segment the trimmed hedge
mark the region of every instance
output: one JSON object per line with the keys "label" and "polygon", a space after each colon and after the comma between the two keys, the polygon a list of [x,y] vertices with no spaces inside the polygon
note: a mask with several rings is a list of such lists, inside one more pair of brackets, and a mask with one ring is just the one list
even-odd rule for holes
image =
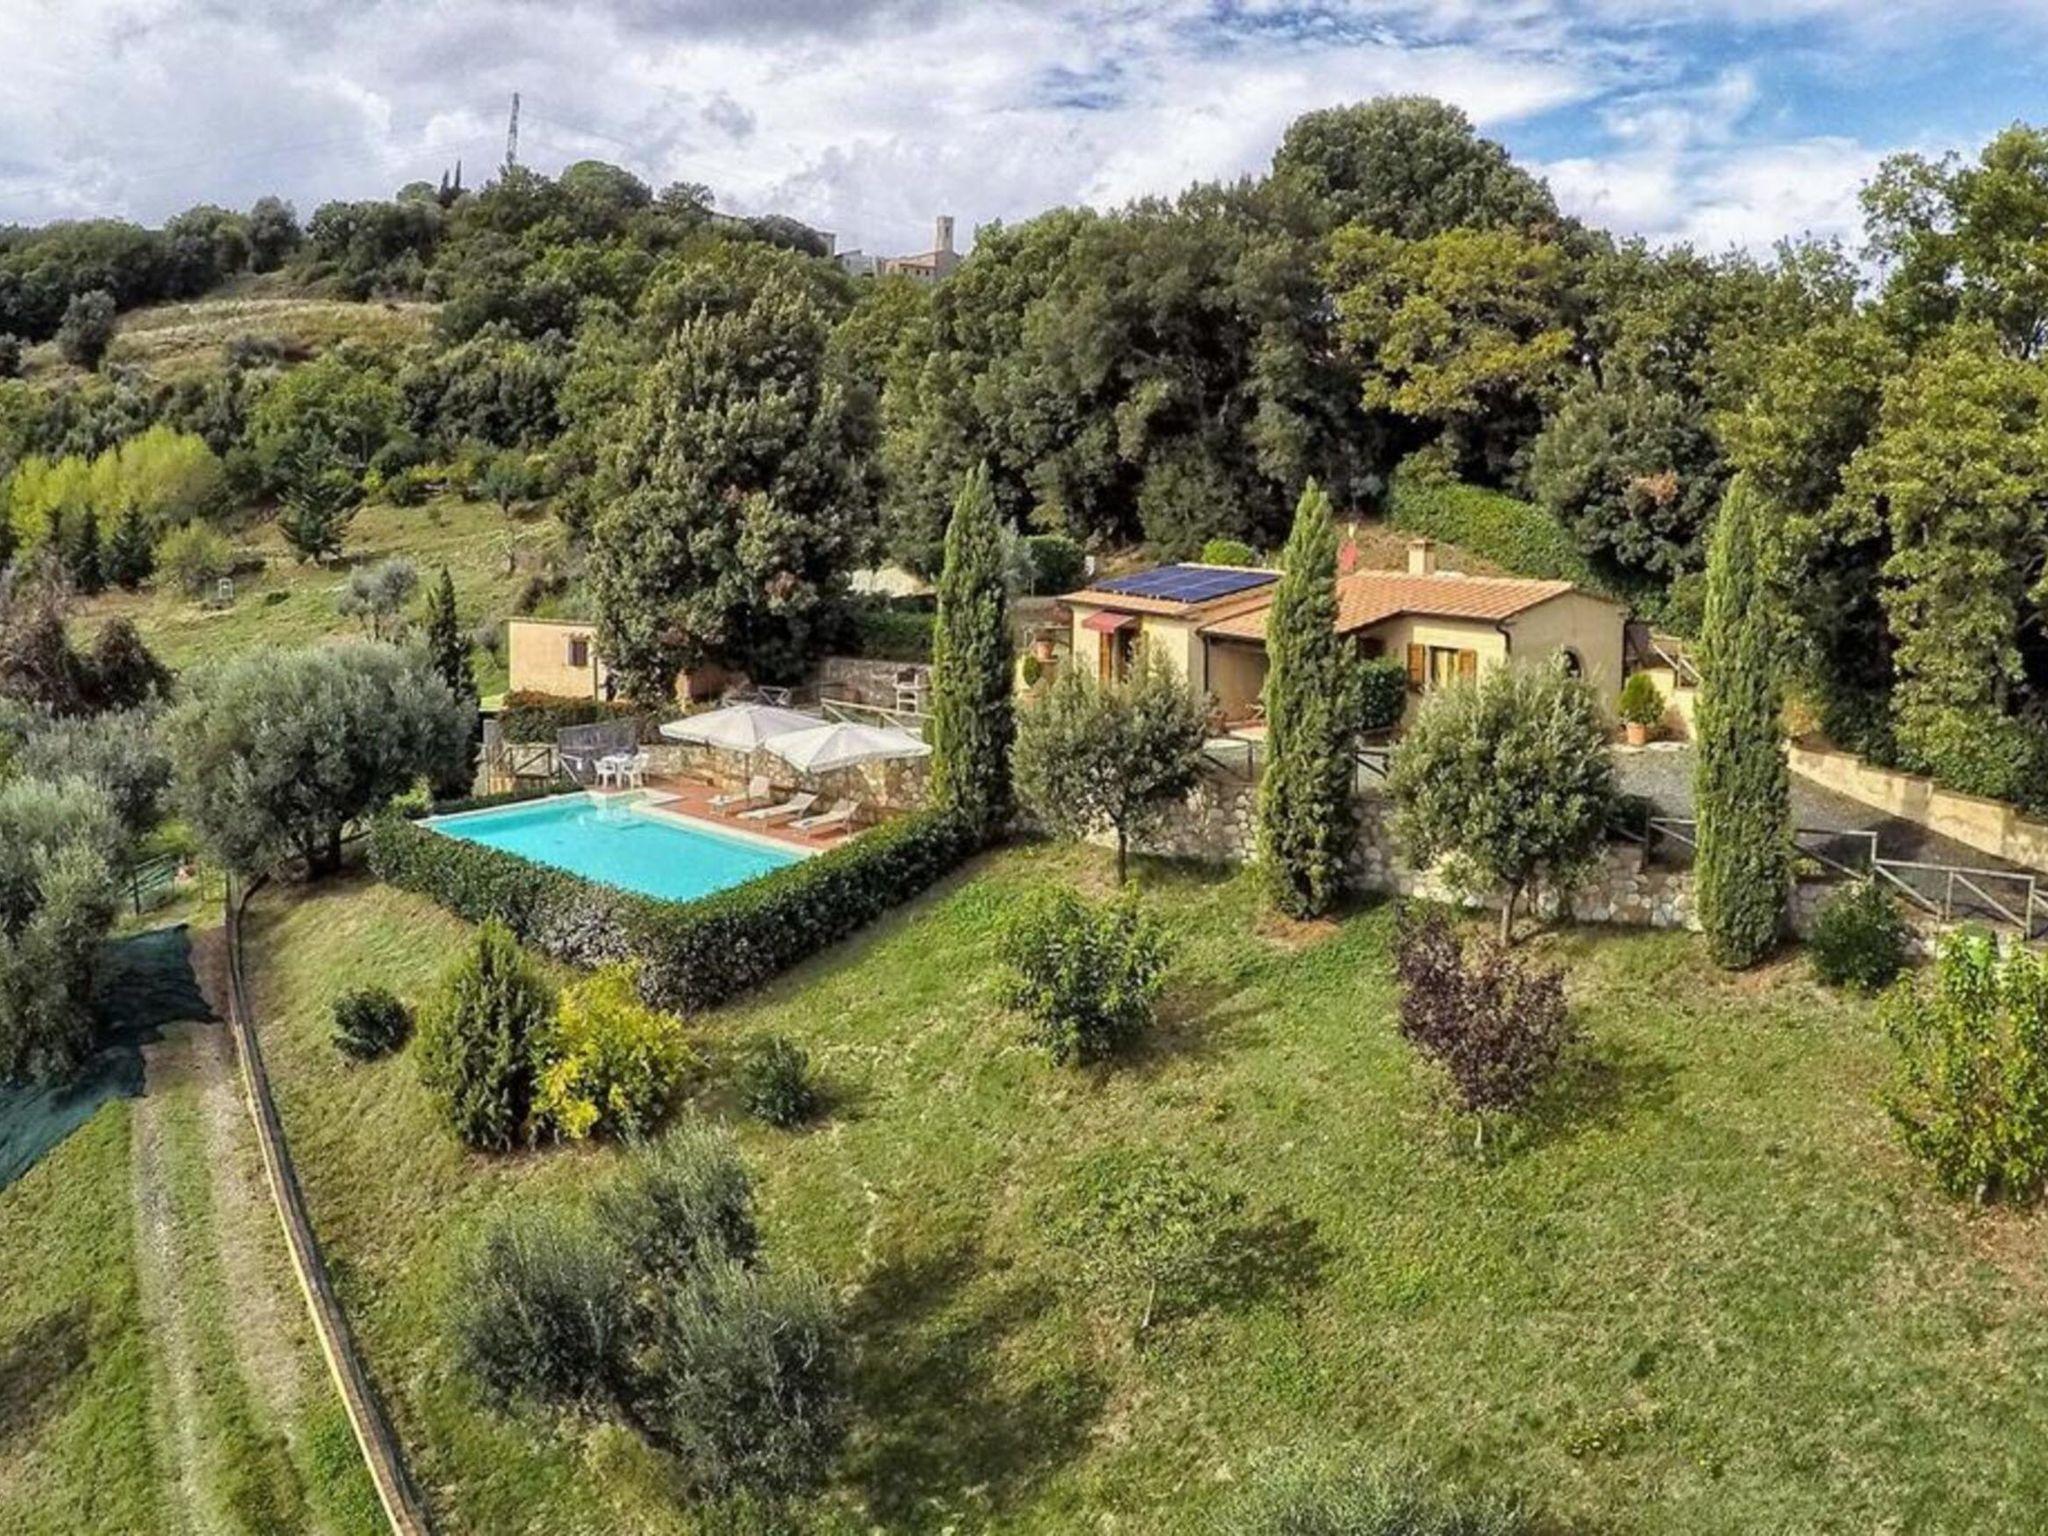
{"label": "trimmed hedge", "polygon": [[[394,812],[377,819],[370,836],[370,868],[387,883],[431,897],[470,922],[498,918],[524,942],[557,960],[587,968],[616,963],[635,964],[642,995],[651,1006],[680,1012],[710,1007],[761,984],[847,936],[937,882],[978,849],[972,830],[944,812],[922,812],[885,824],[842,845],[729,890],[688,903],[668,902],[605,886],[506,852],[442,835]],[[494,797],[473,807],[527,797]]]}
{"label": "trimmed hedge", "polygon": [[1396,477],[1389,499],[1388,523],[1396,530],[1442,540],[1498,564],[1512,574],[1525,578],[1569,581],[1585,590],[1612,595],[1612,585],[1596,572],[1565,527],[1543,508],[1497,491],[1455,483],[1432,483],[1403,474]]}

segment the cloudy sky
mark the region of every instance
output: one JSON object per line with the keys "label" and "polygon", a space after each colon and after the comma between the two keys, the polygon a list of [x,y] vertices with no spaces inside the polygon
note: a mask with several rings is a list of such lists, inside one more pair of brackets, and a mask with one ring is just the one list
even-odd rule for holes
{"label": "cloudy sky", "polygon": [[584,156],[621,162],[651,181],[705,181],[729,210],[787,212],[874,251],[924,249],[933,212],[954,212],[962,229],[1076,200],[1105,205],[1263,166],[1285,124],[1302,110],[1388,92],[1428,92],[1453,100],[1549,179],[1566,207],[1615,229],[1718,247],[1803,232],[1855,235],[1855,187],[1888,150],[1970,148],[2018,116],[2048,121],[2048,0],[783,0],[0,0],[0,221],[111,212],[150,221],[200,200],[241,205],[274,190],[307,211],[326,198],[380,194],[464,158],[471,183],[501,158],[509,94],[523,93],[522,160],[547,171]]}

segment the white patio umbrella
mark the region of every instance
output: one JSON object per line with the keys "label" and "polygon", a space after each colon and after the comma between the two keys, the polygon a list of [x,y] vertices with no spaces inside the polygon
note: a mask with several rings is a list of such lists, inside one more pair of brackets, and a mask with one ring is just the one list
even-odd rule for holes
{"label": "white patio umbrella", "polygon": [[738,752],[751,752],[776,737],[809,730],[821,724],[817,717],[789,709],[764,704],[748,703],[729,706],[661,725],[659,734],[670,740],[707,745]]}
{"label": "white patio umbrella", "polygon": [[900,729],[873,727],[848,723],[814,725],[811,729],[778,736],[764,743],[765,749],[802,772],[818,773],[874,761],[928,756],[931,748],[918,737]]}

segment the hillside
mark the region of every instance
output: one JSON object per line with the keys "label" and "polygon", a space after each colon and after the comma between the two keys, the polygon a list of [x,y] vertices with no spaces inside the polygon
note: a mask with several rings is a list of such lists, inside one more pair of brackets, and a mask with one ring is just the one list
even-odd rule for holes
{"label": "hillside", "polygon": [[[280,273],[234,279],[200,300],[144,306],[121,314],[105,366],[136,368],[162,381],[222,365],[229,344],[247,338],[287,361],[303,360],[346,340],[361,340],[381,350],[394,350],[428,335],[437,306],[428,303],[387,301],[359,302],[305,293]],[[23,375],[33,382],[48,383],[87,376],[60,357],[53,341],[26,349]]]}
{"label": "hillside", "polygon": [[[238,537],[238,565],[233,600],[224,607],[197,600],[161,581],[138,593],[111,591],[79,604],[73,623],[87,633],[116,615],[131,619],[162,660],[180,670],[204,667],[260,647],[291,646],[363,632],[360,622],[338,614],[334,604],[351,567],[401,555],[419,568],[422,592],[445,565],[456,583],[459,612],[466,628],[499,624],[516,610],[528,583],[555,564],[560,546],[560,529],[545,513],[509,517],[493,504],[447,497],[413,509],[371,504],[355,514],[342,563],[323,567],[296,562],[272,521],[249,523]],[[502,667],[488,651],[474,655],[480,684],[486,696],[503,688]]]}

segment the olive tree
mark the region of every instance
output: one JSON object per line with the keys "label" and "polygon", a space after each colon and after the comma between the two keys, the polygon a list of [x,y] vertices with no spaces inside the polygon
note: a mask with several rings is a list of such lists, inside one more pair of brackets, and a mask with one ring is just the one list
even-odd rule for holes
{"label": "olive tree", "polygon": [[1445,860],[1447,878],[1469,892],[1500,892],[1500,940],[1510,942],[1519,899],[1533,884],[1561,885],[1591,862],[1600,846],[1617,793],[1604,722],[1590,689],[1555,666],[1503,666],[1476,683],[1459,683],[1429,696],[1394,758],[1390,778],[1398,836],[1418,868]]}
{"label": "olive tree", "polygon": [[63,1082],[75,1076],[97,1047],[97,1027],[93,996],[97,957],[116,913],[115,870],[125,857],[126,839],[112,804],[99,788],[77,777],[58,783],[21,777],[0,789],[0,1081]]}
{"label": "olive tree", "polygon": [[424,659],[384,645],[360,642],[294,651],[252,653],[230,665],[170,717],[167,728],[176,774],[176,802],[212,855],[229,869],[252,874],[297,857],[315,874],[338,868],[343,830],[425,778],[441,782],[457,776],[474,727],[474,705],[456,698]]}
{"label": "olive tree", "polygon": [[1126,681],[1099,684],[1078,667],[1069,667],[1047,692],[1023,711],[1014,759],[1016,786],[1027,807],[1045,823],[1063,834],[1081,839],[1108,829],[1116,838],[1118,883],[1126,879],[1129,847],[1195,786],[1206,731],[1203,716],[1183,681],[1164,663],[1153,658]]}

